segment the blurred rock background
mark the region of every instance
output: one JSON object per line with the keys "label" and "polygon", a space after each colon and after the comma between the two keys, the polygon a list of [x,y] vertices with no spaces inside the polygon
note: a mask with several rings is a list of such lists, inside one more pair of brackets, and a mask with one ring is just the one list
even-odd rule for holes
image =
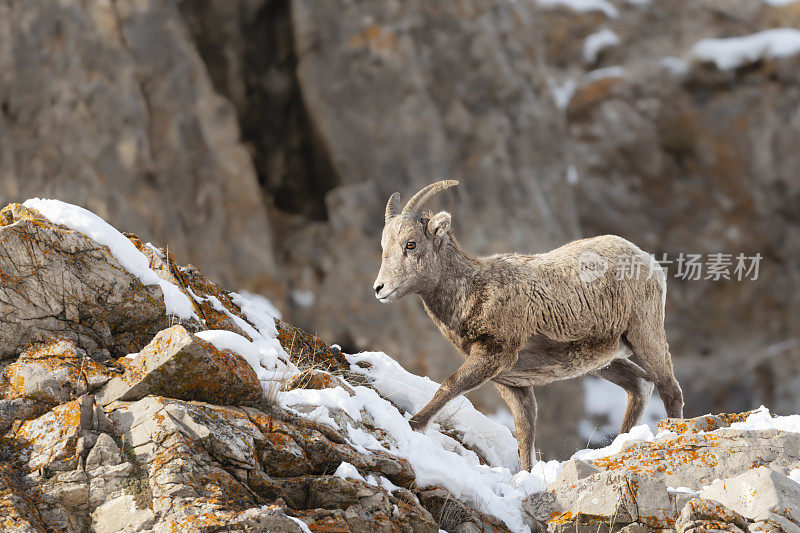
{"label": "blurred rock background", "polygon": [[[688,417],[711,411],[741,411],[763,403],[778,413],[796,412],[800,403],[800,57],[757,58],[725,71],[691,52],[699,40],[748,35],[768,28],[800,27],[800,3],[783,0],[595,0],[584,2],[517,0],[405,1],[327,0],[1,0],[0,5],[0,204],[41,195],[84,205],[118,227],[169,246],[181,264],[191,262],[228,287],[259,292],[271,298],[291,321],[351,351],[379,349],[398,357],[410,370],[442,380],[461,360],[440,337],[414,297],[388,307],[375,301],[371,288],[380,260],[379,237],[386,197],[397,190],[407,198],[426,183],[450,176],[462,184],[435,201],[454,214],[454,233],[470,252],[544,251],[581,236],[616,232],[655,254],[759,253],[763,256],[758,281],[683,281],[670,276],[666,325],[678,376],[686,394]],[[585,415],[582,382],[573,380],[541,389],[538,443],[545,457],[561,456],[587,443],[577,427]],[[487,413],[503,407],[490,385],[471,394]]]}

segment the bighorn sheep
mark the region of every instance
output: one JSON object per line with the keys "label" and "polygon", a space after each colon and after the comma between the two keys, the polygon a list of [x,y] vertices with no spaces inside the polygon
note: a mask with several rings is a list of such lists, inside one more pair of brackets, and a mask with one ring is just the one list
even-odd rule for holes
{"label": "bighorn sheep", "polygon": [[[382,263],[373,288],[380,302],[392,302],[412,293],[419,295],[431,320],[466,359],[462,366],[444,381],[430,402],[409,420],[413,429],[421,430],[448,401],[492,379],[513,414],[522,468],[531,469],[537,407],[533,387],[590,373],[616,384],[628,392],[628,401],[621,431],[628,432],[640,419],[655,384],[670,417],[682,417],[683,395],[674,374],[664,328],[665,273],[645,252],[621,237],[609,235],[574,241],[547,253],[530,255],[508,253],[474,258],[463,252],[450,232],[451,215],[444,211],[433,215],[419,210],[436,194],[459,183],[449,179],[424,187],[398,212],[399,193],[394,193],[387,202],[382,240]],[[618,277],[617,267],[624,261],[645,265],[640,276]]]}

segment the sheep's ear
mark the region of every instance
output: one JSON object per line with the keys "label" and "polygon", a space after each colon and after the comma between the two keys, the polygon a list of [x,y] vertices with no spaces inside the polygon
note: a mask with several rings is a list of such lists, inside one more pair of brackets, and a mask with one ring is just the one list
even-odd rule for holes
{"label": "sheep's ear", "polygon": [[445,234],[450,230],[451,224],[451,214],[445,211],[442,211],[431,217],[427,224],[428,233],[433,236],[440,236]]}

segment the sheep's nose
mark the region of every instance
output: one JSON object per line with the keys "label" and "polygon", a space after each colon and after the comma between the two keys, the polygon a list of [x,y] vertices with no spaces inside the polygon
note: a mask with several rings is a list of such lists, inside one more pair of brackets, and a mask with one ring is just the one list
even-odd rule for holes
{"label": "sheep's nose", "polygon": [[382,290],[384,286],[384,284],[382,283],[374,285],[374,289],[376,294],[380,293],[381,289]]}

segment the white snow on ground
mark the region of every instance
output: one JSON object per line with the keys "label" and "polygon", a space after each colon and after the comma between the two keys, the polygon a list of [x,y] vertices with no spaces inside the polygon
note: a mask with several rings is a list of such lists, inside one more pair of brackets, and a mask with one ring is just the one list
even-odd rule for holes
{"label": "white snow on ground", "polygon": [[[209,330],[198,332],[197,336],[211,343],[220,350],[228,349],[240,354],[254,370],[267,395],[274,395],[281,382],[298,373],[298,369],[291,361],[277,339],[277,332],[272,313],[274,309],[271,303],[266,304],[260,299],[252,299],[239,293],[230,293],[232,301],[239,306],[248,321],[243,320],[225,308],[216,297],[210,296],[204,299],[210,301],[215,308],[227,314],[238,327],[253,340],[251,341],[242,336],[227,330]],[[193,297],[201,299],[192,293]]]}
{"label": "white snow on ground", "polygon": [[490,419],[498,423],[507,427],[511,430],[514,431],[514,423],[513,416],[509,410],[504,408],[496,410],[494,414],[488,415]]}
{"label": "white snow on ground", "polygon": [[[346,437],[358,449],[381,450],[407,459],[415,471],[417,484],[422,487],[437,485],[445,487],[454,497],[470,501],[477,507],[503,520],[513,531],[526,531],[520,508],[521,502],[530,492],[544,489],[548,483],[554,480],[561,466],[557,461],[537,463],[532,472],[512,473],[517,467],[517,445],[509,429],[481,414],[465,398],[460,397],[449,404],[424,433],[412,431],[407,420],[430,400],[439,385],[429,379],[409,373],[390,357],[380,352],[365,352],[347,356],[352,370],[365,376],[378,391],[362,386],[354,387],[355,394],[351,396],[341,387],[319,390],[297,389],[281,393],[280,403],[290,409],[305,405],[321,406],[327,409],[341,409],[357,422],[362,420],[362,412],[368,413],[373,421],[389,436],[392,444],[383,444],[370,434],[350,426]],[[491,464],[481,465],[477,455],[440,431],[444,427],[454,430],[468,446],[481,452]],[[319,412],[306,413],[296,410],[300,414],[324,423]],[[368,369],[358,364],[370,363]],[[384,398],[391,399],[399,409]]]}
{"label": "white snow on ground", "polygon": [[586,37],[583,46],[582,53],[584,62],[591,64],[596,62],[600,53],[604,50],[608,48],[617,46],[621,41],[615,32],[607,28],[604,28]]}
{"label": "white snow on ground", "polygon": [[690,56],[699,61],[712,62],[721,70],[731,70],[762,59],[766,59],[789,56],[800,53],[800,30],[791,28],[777,28],[761,31],[747,36],[721,39],[704,39],[695,44],[690,51]]}
{"label": "white snow on ground", "polygon": [[[584,409],[587,414],[605,418],[607,422],[598,427],[587,420],[582,421],[579,426],[580,433],[587,443],[603,441],[612,435],[615,435],[621,426],[627,401],[627,393],[620,387],[605,380],[589,376],[583,379],[584,395]],[[655,431],[657,422],[667,417],[663,403],[654,391],[641,421]]]}
{"label": "white snow on ground", "polygon": [[111,253],[124,269],[136,277],[145,285],[159,285],[162,290],[167,313],[183,319],[196,318],[191,302],[177,286],[162,279],[150,268],[148,259],[133,243],[116,229],[94,213],[84,208],[57,200],[33,198],[24,202],[23,206],[36,210],[53,223],[63,225],[88,237],[97,243],[108,247]]}
{"label": "white snow on ground", "polygon": [[346,462],[342,462],[336,470],[333,475],[340,478],[345,479],[353,479],[361,481],[366,483],[366,480],[351,463]]}
{"label": "white snow on ground", "polygon": [[[256,307],[260,312],[264,311],[270,319],[269,322],[274,325],[274,323],[270,318],[276,318],[281,319],[282,315],[278,308],[273,305],[271,301],[262,295],[245,291],[240,291],[240,294],[234,293],[230,293],[232,300],[244,311],[244,306],[255,309]],[[243,303],[236,302],[238,297]],[[254,308],[251,306],[257,306]]]}
{"label": "white snow on ground", "polygon": [[800,467],[799,467],[792,470],[789,475],[790,479],[798,483],[800,483]]}
{"label": "white snow on ground", "polygon": [[605,0],[538,0],[538,5],[547,8],[552,8],[563,7],[578,12],[587,12],[598,11],[603,13],[609,18],[618,18],[618,10],[612,4]]}
{"label": "white snow on ground", "polygon": [[747,430],[753,430],[776,429],[788,432],[800,433],[800,415],[780,416],[774,418],[766,407],[761,406],[743,422],[733,423],[730,427],[734,429]]}

